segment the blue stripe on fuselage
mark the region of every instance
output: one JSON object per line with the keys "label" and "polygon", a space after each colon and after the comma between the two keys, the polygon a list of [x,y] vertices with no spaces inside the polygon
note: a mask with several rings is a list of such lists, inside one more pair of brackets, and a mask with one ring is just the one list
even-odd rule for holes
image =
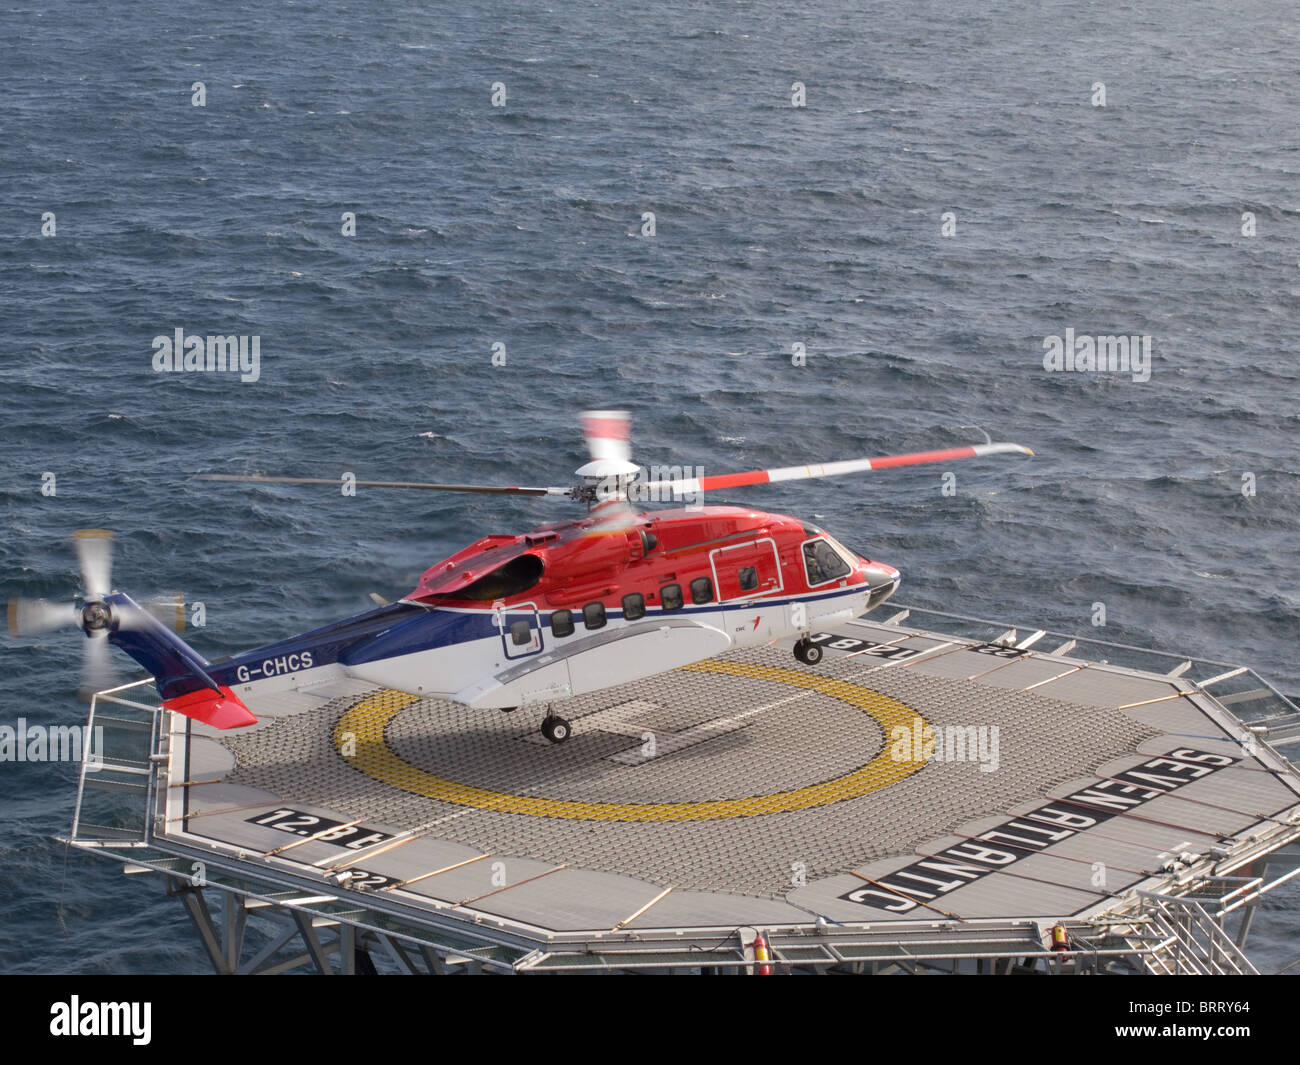
{"label": "blue stripe on fuselage", "polygon": [[359,644],[363,645],[393,628],[427,615],[425,608],[405,603],[394,603],[286,639],[250,650],[209,666],[207,671],[222,684],[232,685],[343,661],[348,651]]}
{"label": "blue stripe on fuselage", "polygon": [[[355,647],[337,658],[344,665],[360,664],[429,650],[477,639],[493,638],[500,635],[495,614],[491,610],[469,611],[435,608],[394,626],[388,631]],[[865,592],[867,586],[857,585],[814,596],[736,601],[691,606],[668,612],[673,616],[712,613],[722,610],[739,610],[764,609],[796,602],[812,602]],[[533,618],[533,611],[505,610],[505,626],[516,620]],[[644,618],[650,622],[666,613],[661,608],[648,611]],[[549,628],[551,612],[541,613],[541,623]],[[620,619],[622,611],[608,610],[607,617]]]}
{"label": "blue stripe on fuselage", "polygon": [[[221,684],[234,685],[336,663],[345,667],[501,635],[492,609],[460,610],[395,603],[271,644],[250,650],[208,667],[209,674]],[[713,613],[719,610],[769,609],[797,602],[815,602],[863,592],[866,586],[852,586],[819,595],[737,601],[687,606],[670,613],[674,616]],[[506,610],[505,623],[534,616],[532,611]],[[645,618],[652,620],[666,613],[661,608],[649,610]],[[549,626],[550,611],[541,614],[542,624]],[[610,610],[607,616],[619,619],[623,612]]]}
{"label": "blue stripe on fuselage", "polygon": [[[499,636],[496,615],[491,611],[457,611],[434,608],[391,628],[388,632],[357,646],[338,659],[344,665],[360,664],[475,640]],[[532,612],[507,612],[507,625],[513,616],[532,618]]]}

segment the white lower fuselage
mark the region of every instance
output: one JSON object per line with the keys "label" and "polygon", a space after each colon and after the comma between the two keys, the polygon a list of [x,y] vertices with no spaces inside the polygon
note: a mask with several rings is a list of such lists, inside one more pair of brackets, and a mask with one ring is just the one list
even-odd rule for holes
{"label": "white lower fuselage", "polygon": [[[428,606],[400,626],[409,636],[389,644],[408,644],[412,649],[357,660],[357,654],[344,654],[341,661],[324,662],[325,655],[308,653],[313,664],[306,667],[302,653],[285,669],[282,657],[271,657],[234,677],[236,693],[249,696],[299,688],[344,675],[416,695],[452,700],[474,708],[503,709],[554,702],[651,676],[735,649],[766,645],[782,638],[809,634],[813,628],[856,617],[868,609],[871,587],[843,583],[800,595],[759,596],[673,610],[651,609],[635,620],[627,620],[621,611],[609,610],[599,628],[587,628],[581,611],[573,611],[574,632],[557,637],[549,621],[553,612],[529,603],[515,603],[504,609]],[[376,636],[377,647],[392,634]]]}

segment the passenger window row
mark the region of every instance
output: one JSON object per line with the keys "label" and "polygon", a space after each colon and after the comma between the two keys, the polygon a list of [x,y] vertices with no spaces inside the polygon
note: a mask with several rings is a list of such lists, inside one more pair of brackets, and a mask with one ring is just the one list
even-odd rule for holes
{"label": "passenger window row", "polygon": [[[571,636],[575,630],[574,611],[567,609],[552,611],[550,622],[553,635],[557,637]],[[581,611],[584,625],[589,631],[604,627],[607,622],[606,610],[603,603],[596,601],[584,606]]]}
{"label": "passenger window row", "polygon": [[[574,611],[566,609],[552,611],[550,618],[552,634],[556,637],[565,637],[573,634],[575,630]],[[608,623],[604,603],[597,601],[585,605],[582,609],[583,622],[588,631],[604,627]],[[640,593],[632,593],[622,598],[622,606],[625,619],[629,621],[639,620],[646,615],[645,597]],[[668,584],[659,589],[662,608],[666,612],[681,609],[684,604],[682,589],[679,584]],[[689,586],[693,604],[700,605],[713,601],[713,586],[709,577],[700,577],[691,581]],[[522,639],[512,626],[515,643],[526,643],[530,637]]]}
{"label": "passenger window row", "polygon": [[[700,577],[692,580],[689,585],[692,604],[701,605],[711,602],[714,598],[712,580],[707,577]],[[665,612],[681,609],[684,601],[681,586],[675,583],[663,586],[660,591],[661,604]]]}

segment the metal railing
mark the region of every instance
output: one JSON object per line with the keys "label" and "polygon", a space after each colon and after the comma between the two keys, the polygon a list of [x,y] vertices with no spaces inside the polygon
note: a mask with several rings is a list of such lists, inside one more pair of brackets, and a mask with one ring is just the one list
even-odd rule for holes
{"label": "metal railing", "polygon": [[[147,697],[152,698],[153,680],[145,679],[93,694],[85,732],[88,737],[104,736],[95,759],[82,759],[70,838],[75,843],[94,843],[102,846],[137,847],[147,845],[160,763],[158,752],[162,717],[156,701],[146,702],[125,695],[147,686]],[[124,794],[132,799],[125,804],[120,800]]]}
{"label": "metal railing", "polygon": [[1032,648],[1035,653],[1058,654],[1095,663],[1159,673],[1172,679],[1181,679],[1212,696],[1282,757],[1300,755],[1300,706],[1250,668],[1219,660],[1198,658],[1089,637],[1019,626],[926,608],[900,605],[891,614],[892,603],[868,616],[871,622],[891,623],[991,642]]}
{"label": "metal railing", "polygon": [[1220,924],[1194,898],[1169,896],[1140,890],[1138,914],[1163,939],[1154,948],[1143,953],[1143,962],[1150,973],[1162,975],[1260,975],[1258,971]]}

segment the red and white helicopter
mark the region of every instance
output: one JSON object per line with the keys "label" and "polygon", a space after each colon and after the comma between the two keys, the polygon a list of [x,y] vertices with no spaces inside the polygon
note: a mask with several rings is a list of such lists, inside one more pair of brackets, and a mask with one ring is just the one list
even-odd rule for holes
{"label": "red and white helicopter", "polygon": [[[242,699],[349,676],[416,695],[452,700],[470,707],[511,711],[521,706],[547,707],[540,731],[556,744],[570,737],[570,724],[550,710],[554,702],[660,673],[728,651],[796,636],[795,658],[816,665],[823,651],[808,639],[815,628],[861,615],[891,597],[901,578],[896,568],[854,554],[823,530],[795,518],[741,507],[691,505],[669,509],[639,510],[632,502],[648,499],[695,499],[707,491],[1000,454],[1033,452],[1018,444],[993,442],[947,449],[742,473],[643,482],[630,458],[628,413],[602,410],[581,417],[592,460],[575,472],[582,482],[566,489],[358,481],[356,485],[564,497],[588,504],[585,518],[547,524],[522,535],[488,535],[426,570],[416,588],[399,601],[217,662],[207,662],[150,612],[122,593],[110,592],[110,536],[87,529],[77,535],[86,595],[81,607],[25,600],[10,601],[10,629],[23,633],[74,623],[92,640],[92,658],[103,659],[105,641],[122,648],[154,676],[165,707],[223,730],[257,723]],[[337,480],[209,474],[203,479],[260,483],[339,485]]]}

